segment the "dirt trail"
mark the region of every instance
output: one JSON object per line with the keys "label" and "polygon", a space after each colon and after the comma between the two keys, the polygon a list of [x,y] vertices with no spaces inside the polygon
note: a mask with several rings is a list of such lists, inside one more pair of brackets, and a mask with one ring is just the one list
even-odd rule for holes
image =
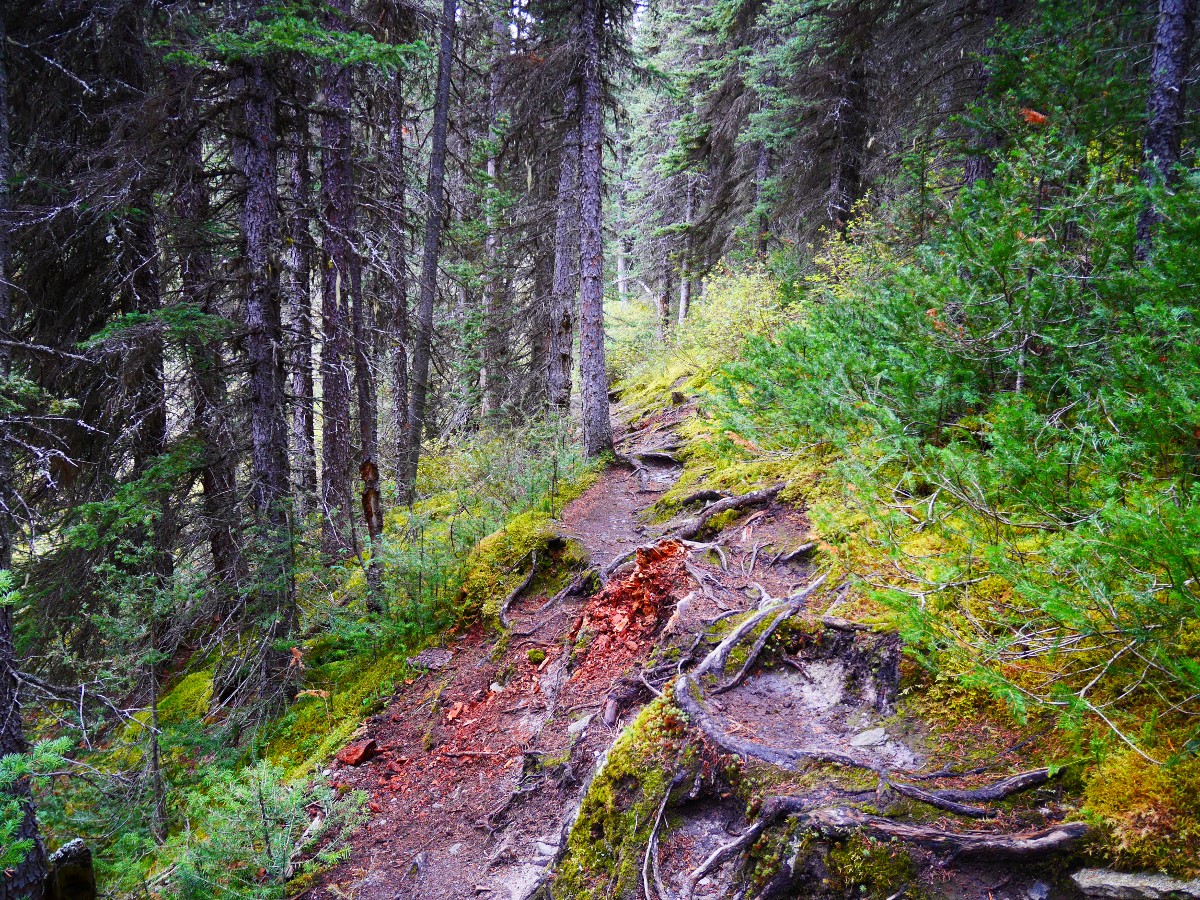
{"label": "dirt trail", "polygon": [[[479,626],[446,645],[453,655],[449,665],[416,679],[387,710],[372,719],[361,741],[374,740],[382,752],[356,767],[335,763],[331,777],[339,784],[369,792],[372,817],[352,839],[352,858],[323,876],[310,897],[384,900],[470,897],[525,898],[539,886],[561,846],[564,825],[578,804],[589,773],[640,703],[622,691],[606,712],[606,698],[652,649],[659,612],[665,613],[688,592],[687,576],[680,564],[660,582],[659,610],[622,628],[607,628],[613,610],[594,598],[572,598],[542,613],[546,596],[522,597],[510,611],[516,633],[537,629],[533,635],[512,638],[498,653],[495,636]],[[648,461],[642,473],[619,466],[606,470],[594,485],[562,511],[559,529],[585,546],[592,565],[600,569],[658,534],[638,517],[674,479],[679,469],[667,461]],[[653,450],[691,410],[679,408],[664,418],[643,440],[625,441],[624,450]],[[581,626],[598,637],[571,661],[572,640]]]}
{"label": "dirt trail", "polygon": [[[1059,840],[1067,811],[1041,776],[1020,787],[1024,800],[979,832],[942,816],[957,795],[974,804],[980,779],[996,779],[990,766],[962,777],[948,774],[959,758],[950,744],[932,742],[922,721],[895,714],[899,676],[899,638],[821,615],[838,592],[832,584],[822,594],[806,550],[810,530],[802,511],[766,496],[743,504],[733,521],[699,543],[664,539],[696,514],[705,517],[721,507],[711,492],[667,525],[649,525],[641,515],[677,478],[674,428],[695,410],[685,404],[643,420],[619,439],[618,450],[631,465],[613,467],[562,512],[557,528],[584,545],[597,572],[638,550],[596,594],[552,602],[530,591],[509,608],[512,631],[503,641],[480,626],[448,642],[449,662],[407,685],[390,708],[372,719],[362,740],[374,740],[380,753],[357,766],[334,764],[333,781],[370,793],[371,819],[351,838],[352,857],[323,876],[309,894],[315,900],[436,900],[471,897],[531,900],[553,875],[590,780],[621,730],[655,694],[669,689],[687,717],[690,739],[706,746],[706,758],[733,759],[748,778],[777,792],[753,821],[737,785],[722,781],[725,763],[708,767],[666,798],[652,837],[644,835],[645,866],[635,892],[667,899],[747,896],[746,852],[752,839],[779,824],[785,842],[758,898],[809,896],[835,899],[826,865],[829,844],[806,844],[785,823],[800,820],[813,833],[839,840],[860,830],[906,842],[920,871],[916,883],[928,896],[1013,900],[1044,895],[1043,869],[945,862],[995,838],[1018,837],[1015,855],[1027,852],[1022,836],[1056,829]],[[930,805],[933,813],[912,814],[912,802]],[[678,653],[651,656],[668,644]]]}

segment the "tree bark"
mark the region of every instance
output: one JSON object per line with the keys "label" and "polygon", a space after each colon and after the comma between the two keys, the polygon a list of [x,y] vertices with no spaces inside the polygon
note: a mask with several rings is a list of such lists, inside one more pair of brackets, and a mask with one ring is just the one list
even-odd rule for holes
{"label": "tree bark", "polygon": [[[484,357],[481,371],[482,411],[485,416],[499,412],[505,403],[506,366],[508,351],[507,340],[510,312],[506,304],[505,280],[499,269],[500,242],[498,232],[497,202],[494,194],[486,199],[484,263]],[[509,23],[506,17],[495,15],[493,19],[493,55],[489,80],[488,131],[486,138],[489,148],[486,165],[488,190],[497,192],[497,157],[503,84],[503,64],[509,48]]]}
{"label": "tree bark", "polygon": [[[251,412],[251,494],[261,546],[257,593],[268,621],[265,647],[289,635],[295,618],[293,573],[290,561],[291,549],[285,379],[282,346],[281,293],[279,279],[280,221],[277,185],[276,95],[274,85],[262,62],[241,63],[239,85],[243,93],[241,130],[235,144],[235,162],[243,177],[245,193],[241,219],[246,290],[246,349]],[[263,653],[263,688],[286,671],[286,655],[270,648]]]}
{"label": "tree bark", "polygon": [[[347,369],[352,351],[357,358],[357,348],[351,348],[349,301],[354,277],[351,244],[354,223],[350,109],[351,76],[348,69],[330,63],[322,83],[326,108],[322,124],[321,166],[322,242],[322,316],[323,338],[321,358],[322,394],[322,489],[323,509],[322,550],[330,557],[343,556],[352,549],[351,448],[350,380]],[[337,0],[332,4],[331,27],[338,27],[349,10],[349,0]]]}
{"label": "tree bark", "polygon": [[314,248],[310,230],[310,188],[312,177],[309,165],[308,143],[309,133],[307,113],[302,110],[298,112],[293,136],[294,146],[288,155],[287,179],[291,209],[287,219],[285,302],[292,331],[292,350],[290,358],[292,407],[291,427],[296,513],[302,519],[309,514],[318,492],[316,461],[314,375],[313,370],[313,325],[311,287],[311,264],[314,257]]}
{"label": "tree bark", "polygon": [[434,305],[436,297],[438,268],[445,201],[444,191],[448,121],[457,0],[443,0],[441,17],[438,68],[427,193],[427,210],[418,306],[418,332],[413,354],[411,391],[408,419],[405,480],[402,486],[401,501],[411,503],[420,456],[422,429],[425,423],[432,342]]}
{"label": "tree bark", "polygon": [[662,291],[656,295],[656,311],[657,315],[656,332],[658,339],[665,342],[670,332],[671,316],[672,273],[668,265],[664,271],[663,276]]}
{"label": "tree bark", "polygon": [[[1147,103],[1147,120],[1143,143],[1143,179],[1148,188],[1171,184],[1175,179],[1174,168],[1179,160],[1187,67],[1194,33],[1195,0],[1160,0],[1159,5],[1150,75],[1150,90]],[[1148,258],[1151,248],[1153,231],[1161,216],[1151,202],[1141,212],[1137,225],[1137,255],[1139,259]]]}
{"label": "tree bark", "polygon": [[689,173],[687,179],[684,223],[686,227],[683,237],[683,246],[681,254],[680,289],[678,315],[679,324],[683,325],[689,313],[692,289],[691,268],[691,227],[694,215],[695,199],[695,176]]}
{"label": "tree bark", "polygon": [[[9,188],[11,169],[9,142],[9,123],[6,10],[0,7],[0,339],[0,386],[6,393],[12,372],[12,349],[10,344],[12,323],[12,302],[9,275]],[[6,790],[17,801],[24,813],[14,838],[32,841],[32,847],[21,862],[7,872],[0,872],[0,900],[41,900],[46,873],[46,856],[39,832],[29,779],[21,779]],[[14,609],[0,600],[0,757],[24,752],[28,749],[23,730],[14,639]],[[0,417],[0,569],[9,569],[12,562],[12,547],[16,524],[12,518],[13,465],[8,434],[11,423]]]}
{"label": "tree bark", "polygon": [[409,337],[408,282],[408,231],[405,219],[407,179],[405,164],[405,111],[402,87],[398,79],[390,91],[389,138],[390,167],[394,190],[393,209],[389,224],[391,238],[389,257],[392,295],[391,300],[390,342],[391,364],[390,368],[396,464],[396,481],[398,493],[402,493],[406,478],[406,459],[408,424],[409,382],[407,345]]}
{"label": "tree bark", "polygon": [[570,407],[576,303],[579,281],[579,134],[576,119],[579,107],[577,86],[572,85],[568,90],[564,102],[565,131],[559,169],[556,209],[554,269],[549,317],[549,340],[547,387],[550,410],[565,413]]}
{"label": "tree bark", "polygon": [[580,127],[581,154],[580,323],[582,409],[585,454],[593,458],[613,450],[613,440],[608,401],[605,350],[603,268],[603,113],[601,35],[604,21],[600,0],[582,0],[582,33],[584,49]]}
{"label": "tree bark", "polygon": [[[204,457],[200,473],[203,496],[203,513],[214,573],[222,585],[225,599],[235,596],[246,574],[241,549],[241,527],[236,478],[237,451],[231,425],[221,350],[217,341],[198,338],[188,341],[189,378],[194,408],[194,426],[204,445]],[[173,205],[182,229],[179,259],[182,302],[208,315],[216,315],[214,261],[204,234],[210,223],[210,198],[204,170],[202,133],[188,99],[189,108],[181,114],[186,129],[180,178]],[[181,75],[177,80],[177,89],[185,88]]]}
{"label": "tree bark", "polygon": [[836,76],[842,82],[840,99],[830,114],[834,121],[834,146],[831,164],[830,184],[826,205],[826,212],[831,229],[842,232],[848,222],[854,205],[861,190],[863,159],[865,151],[867,124],[865,105],[867,101],[866,78],[866,66],[859,52],[855,49],[844,70]]}

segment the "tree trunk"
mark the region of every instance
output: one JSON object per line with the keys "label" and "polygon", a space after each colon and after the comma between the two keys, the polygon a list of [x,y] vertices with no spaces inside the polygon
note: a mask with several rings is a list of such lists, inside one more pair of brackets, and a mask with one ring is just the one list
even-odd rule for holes
{"label": "tree trunk", "polygon": [[836,231],[844,230],[861,189],[863,158],[865,151],[867,120],[864,108],[867,100],[865,63],[856,50],[851,59],[847,61],[846,69],[837,76],[842,81],[840,101],[832,112],[835,132],[830,181],[826,210],[830,225]]}
{"label": "tree trunk", "polygon": [[[499,240],[495,195],[486,198],[484,264],[484,357],[481,373],[482,411],[485,416],[499,412],[505,401],[507,338],[510,324],[504,287],[505,281],[499,269]],[[503,63],[509,48],[509,24],[506,17],[493,16],[493,32],[494,48],[489,82],[488,131],[487,185],[490,191],[497,191],[497,162],[496,149],[499,138],[501,92],[503,88]]]}
{"label": "tree trunk", "polygon": [[679,324],[683,325],[690,311],[690,306],[692,289],[691,268],[691,227],[694,215],[695,199],[695,176],[689,173],[687,179],[684,223],[686,227],[683,237],[683,247],[681,255],[680,289],[678,315]]}
{"label": "tree trunk", "polygon": [[292,138],[295,144],[288,156],[287,180],[290,194],[291,208],[287,221],[285,301],[292,332],[292,350],[290,358],[292,407],[291,438],[293,459],[296,514],[303,519],[310,513],[318,491],[316,461],[313,356],[313,326],[311,284],[311,262],[315,255],[310,230],[310,194],[311,176],[308,151],[309,132],[307,114],[302,110],[297,113],[297,121]]}
{"label": "tree trunk", "polygon": [[570,408],[576,302],[579,280],[579,134],[576,119],[579,107],[577,86],[568,89],[564,104],[566,127],[561,154],[557,193],[554,268],[549,316],[549,338],[547,388],[550,410],[562,413]]}
{"label": "tree trunk", "polygon": [[656,333],[660,342],[665,342],[669,334],[671,322],[671,314],[670,310],[671,304],[672,284],[671,271],[669,265],[664,269],[662,291],[656,295],[657,318]]}
{"label": "tree trunk", "polygon": [[[1011,0],[982,0],[980,13],[982,19],[977,47],[978,58],[971,68],[971,76],[976,84],[977,99],[982,100],[986,95],[990,80],[988,61],[992,54],[988,41],[1010,12]],[[1001,144],[1001,135],[994,129],[971,129],[972,149],[964,161],[964,182],[967,187],[981,181],[989,181],[994,177],[995,167],[994,152]]]}
{"label": "tree trunk", "polygon": [[[204,444],[204,458],[200,473],[203,496],[203,513],[214,573],[223,586],[223,601],[235,597],[246,574],[241,549],[241,526],[236,479],[237,452],[230,417],[220,344],[197,337],[188,342],[189,379],[193,400],[195,428]],[[202,132],[190,107],[182,114],[189,133],[185,135],[181,175],[173,206],[182,228],[179,251],[181,295],[183,303],[209,315],[218,315],[214,294],[216,286],[213,257],[205,234],[211,223],[210,197],[204,171]]]}
{"label": "tree trunk", "polygon": [[766,199],[766,186],[770,172],[770,151],[766,141],[759,141],[757,148],[755,175],[755,218],[756,222],[755,249],[757,256],[765,257],[769,233],[769,224]]}
{"label": "tree trunk", "polygon": [[[321,165],[322,241],[322,315],[323,337],[321,360],[322,392],[322,492],[324,512],[321,549],[330,557],[343,556],[352,549],[351,465],[352,461],[349,361],[351,346],[348,300],[354,279],[351,244],[354,222],[350,110],[351,75],[348,69],[330,63],[322,84],[326,108],[322,123]],[[349,0],[335,0],[331,26],[338,27],[349,10]]]}
{"label": "tree trunk", "polygon": [[[7,394],[7,382],[12,372],[12,348],[7,342],[11,339],[12,309],[9,275],[9,199],[10,169],[7,58],[7,35],[4,9],[0,8],[0,336],[6,343],[0,344],[0,386]],[[14,838],[33,842],[24,859],[10,870],[0,873],[0,900],[41,900],[46,873],[46,856],[39,832],[29,779],[21,779],[6,790],[19,803],[24,815]],[[14,608],[0,601],[0,757],[25,752],[28,748],[23,731],[14,640]],[[18,506],[12,500],[13,463],[7,434],[11,423],[0,417],[0,567],[9,570],[12,560],[12,547],[16,525],[10,512]]]}
{"label": "tree trunk", "polygon": [[277,165],[276,98],[274,84],[260,61],[241,65],[240,87],[244,94],[240,132],[235,145],[235,161],[244,179],[245,195],[241,221],[246,290],[246,349],[251,412],[251,494],[261,546],[257,593],[269,623],[263,644],[263,687],[286,671],[287,655],[270,649],[270,644],[289,635],[295,618],[293,573],[290,558],[291,541],[288,496],[290,479],[287,451],[285,375],[282,352],[282,325],[278,259],[280,238]]}
{"label": "tree trunk", "polygon": [[408,418],[405,479],[401,493],[402,503],[412,501],[420,455],[422,429],[425,423],[439,257],[445,202],[444,190],[448,120],[457,0],[443,0],[440,24],[440,39],[427,195],[427,211],[418,307],[418,331],[413,356],[411,393]]}
{"label": "tree trunk", "polygon": [[[1148,187],[1173,183],[1174,169],[1179,159],[1187,66],[1194,32],[1195,0],[1160,0],[1150,76],[1150,89],[1147,105],[1147,119],[1143,145],[1143,179]],[[1137,225],[1137,254],[1139,259],[1146,259],[1151,251],[1152,232],[1160,217],[1153,205],[1149,203],[1141,213]]]}
{"label": "tree trunk", "polygon": [[612,450],[613,442],[608,400],[605,354],[603,263],[603,118],[601,35],[604,21],[600,0],[582,0],[582,31],[584,50],[580,127],[581,156],[580,320],[582,410],[585,454],[594,458]]}
{"label": "tree trunk", "polygon": [[616,262],[618,298],[623,303],[627,301],[629,286],[628,257],[630,252],[626,230],[626,214],[627,150],[623,136],[619,134],[617,142],[618,187],[616,193],[617,222],[616,227],[616,245],[617,255]]}
{"label": "tree trunk", "polygon": [[389,139],[390,165],[395,194],[389,224],[391,239],[389,255],[392,296],[390,333],[392,409],[396,459],[396,481],[398,493],[402,493],[406,478],[406,456],[408,425],[409,382],[407,344],[408,340],[408,231],[404,217],[406,213],[405,124],[405,111],[402,87],[398,79],[390,91]]}

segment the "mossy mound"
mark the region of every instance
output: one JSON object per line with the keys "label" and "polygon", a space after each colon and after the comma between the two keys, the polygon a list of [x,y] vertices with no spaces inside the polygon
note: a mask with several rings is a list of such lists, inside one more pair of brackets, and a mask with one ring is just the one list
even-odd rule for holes
{"label": "mossy mound", "polygon": [[266,748],[266,756],[270,761],[287,769],[289,777],[301,776],[324,764],[329,757],[348,742],[366,718],[385,706],[409,672],[405,659],[407,651],[401,649],[383,655],[369,665],[360,657],[329,663],[311,672],[307,681],[309,686],[283,716],[272,725]]}
{"label": "mossy mound", "polygon": [[677,772],[693,767],[698,753],[687,741],[687,726],[683,715],[668,697],[661,697],[648,704],[614,743],[602,767],[588,788],[578,817],[568,837],[567,850],[553,883],[552,896],[574,900],[587,898],[639,896],[642,861],[658,809]]}
{"label": "mossy mound", "polygon": [[542,512],[532,511],[517,516],[496,532],[479,542],[468,561],[468,573],[462,585],[458,605],[460,617],[469,619],[479,616],[491,627],[500,628],[499,612],[504,601],[527,577],[535,555],[537,559],[536,583],[545,590],[553,590],[587,562],[587,554],[582,545],[557,531],[550,516]]}

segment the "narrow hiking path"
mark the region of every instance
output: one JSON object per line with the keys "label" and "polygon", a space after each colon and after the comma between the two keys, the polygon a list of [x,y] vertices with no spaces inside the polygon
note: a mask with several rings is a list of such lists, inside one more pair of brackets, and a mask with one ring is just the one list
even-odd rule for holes
{"label": "narrow hiking path", "polygon": [[[636,677],[664,627],[679,635],[692,634],[711,621],[748,607],[758,596],[752,583],[781,594],[803,579],[802,564],[766,568],[764,547],[800,543],[806,526],[800,513],[780,507],[776,518],[743,524],[725,552],[741,561],[724,571],[717,558],[684,560],[679,552],[638,560],[632,575],[613,577],[607,589],[591,597],[568,597],[547,610],[545,593],[520,597],[509,611],[514,633],[502,644],[480,624],[445,643],[446,655],[427,654],[435,668],[403,688],[389,708],[371,719],[354,746],[375,745],[357,766],[335,761],[330,775],[337,784],[370,793],[370,818],[353,838],[351,858],[323,876],[309,897],[366,900],[483,896],[525,898],[539,886],[563,848],[564,831],[597,764],[621,730],[653,693]],[[642,514],[675,480],[681,467],[670,459],[675,427],[696,410],[687,403],[640,422],[638,431],[618,430],[619,453],[633,465],[615,465],[602,472],[595,484],[561,511],[556,528],[584,545],[592,568],[602,571],[634,550],[659,538],[667,528],[643,522]],[[660,675],[658,688],[677,673],[674,666]]]}
{"label": "narrow hiking path", "polygon": [[[807,518],[769,488],[733,498],[702,490],[672,523],[651,524],[643,514],[679,477],[675,428],[696,409],[683,403],[624,428],[617,441],[620,460],[560,512],[554,528],[586,549],[589,567],[606,581],[599,590],[517,591],[504,614],[510,629],[501,635],[479,623],[418,657],[429,671],[411,680],[330,768],[335,784],[369,793],[370,819],[352,836],[350,858],[325,874],[307,894],[314,900],[436,900],[465,897],[530,899],[566,866],[586,881],[609,869],[625,872],[618,894],[672,900],[744,896],[756,877],[763,883],[750,897],[792,897],[801,883],[818,893],[837,880],[804,833],[839,840],[859,833],[908,843],[916,867],[910,875],[935,895],[978,899],[1003,881],[1012,900],[1038,879],[995,867],[991,857],[1043,857],[1071,844],[1082,832],[1065,819],[1044,769],[996,783],[996,771],[1020,764],[1015,757],[965,772],[952,742],[932,738],[920,717],[897,711],[901,650],[898,637],[821,614],[841,592],[814,575]],[[675,761],[647,759],[646,772],[604,772],[608,799],[579,812],[617,737],[649,701],[666,693],[686,716]],[[566,836],[580,814],[598,851],[585,861]],[[655,764],[666,774],[665,794],[647,811],[644,777]],[[749,854],[767,847],[776,855],[763,876],[748,876]],[[1026,792],[1025,805],[994,811],[981,804]],[[988,822],[957,829],[945,812]],[[981,862],[946,867],[946,856],[981,857]],[[986,745],[1012,737],[975,734]]]}

